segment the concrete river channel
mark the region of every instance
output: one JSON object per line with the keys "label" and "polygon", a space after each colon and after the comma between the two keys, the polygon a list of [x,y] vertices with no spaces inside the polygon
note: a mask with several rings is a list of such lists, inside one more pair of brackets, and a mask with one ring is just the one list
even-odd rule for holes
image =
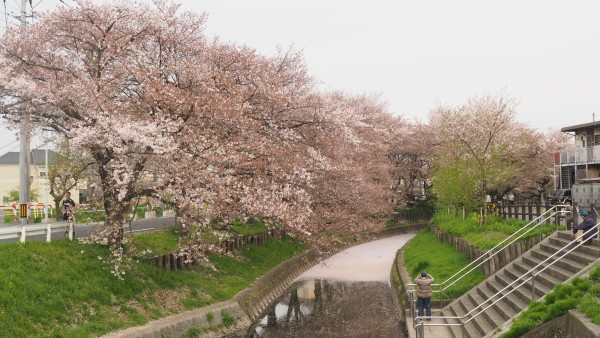
{"label": "concrete river channel", "polygon": [[236,337],[254,338],[265,337],[313,337],[318,338],[347,337],[400,338],[405,337],[395,311],[389,279],[395,254],[415,234],[405,234],[386,238],[349,248],[331,257],[308,270],[298,277],[278,300],[276,305],[267,310],[265,315],[251,326],[248,332],[237,332],[226,337]]}

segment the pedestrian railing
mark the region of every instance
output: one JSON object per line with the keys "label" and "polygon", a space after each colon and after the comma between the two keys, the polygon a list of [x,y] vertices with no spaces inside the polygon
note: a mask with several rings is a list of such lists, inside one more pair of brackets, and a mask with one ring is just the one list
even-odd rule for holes
{"label": "pedestrian railing", "polygon": [[59,229],[63,230],[67,227],[65,222],[57,222],[53,223],[39,224],[18,226],[6,227],[0,227],[0,239],[19,239],[20,242],[25,243],[27,236],[42,235],[46,235],[46,242],[51,242],[51,234],[53,230]]}
{"label": "pedestrian railing", "polygon": [[[509,236],[492,248],[450,277],[441,283],[431,285],[434,293],[442,293],[470,273],[491,259],[506,248],[519,240],[527,234],[540,226],[553,217],[558,214],[571,213],[571,205],[556,205],[546,211]],[[409,300],[411,315],[416,326],[418,317],[415,314],[416,301],[415,296],[417,285],[415,283],[406,285],[407,290],[405,294],[407,299]],[[558,231],[559,224],[556,225]]]}
{"label": "pedestrian railing", "polygon": [[[414,320],[414,327],[419,338],[424,338],[424,328],[427,326],[461,326],[463,330],[463,336],[465,336],[465,325],[473,320],[488,309],[507,297],[519,288],[530,282],[532,302],[535,298],[535,277],[537,276],[553,265],[561,260],[582,245],[586,241],[575,238],[567,244],[535,266],[530,270],[517,278],[513,281],[490,297],[485,301],[472,309],[462,316],[440,316],[430,317],[433,319],[444,319],[446,323],[423,323],[423,316],[413,316]],[[598,223],[583,233],[583,237],[595,233],[600,225],[600,223]],[[447,323],[452,320],[459,323]]]}

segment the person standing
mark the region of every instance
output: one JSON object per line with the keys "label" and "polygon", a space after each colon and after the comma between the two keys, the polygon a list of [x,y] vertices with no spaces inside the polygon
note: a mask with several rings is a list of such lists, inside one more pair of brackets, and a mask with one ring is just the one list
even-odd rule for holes
{"label": "person standing", "polygon": [[434,281],[433,277],[425,272],[421,272],[421,274],[415,278],[415,282],[418,286],[417,293],[418,301],[417,299],[418,311],[418,316],[423,316],[424,309],[426,310],[427,320],[430,321],[431,319],[431,300],[432,290],[431,286]]}
{"label": "person standing", "polygon": [[68,192],[65,192],[64,199],[62,203],[63,204],[62,219],[67,221],[68,217],[68,212],[73,212],[75,207],[75,203],[73,199],[71,199],[71,195],[70,191],[66,191]]}
{"label": "person standing", "polygon": [[71,195],[69,191],[67,191],[64,196],[63,205],[62,219],[67,221],[67,227],[65,230],[65,236],[68,236],[69,232],[69,223],[73,227],[72,231],[74,236],[75,232],[74,211],[75,207],[75,203],[73,199],[71,199]]}
{"label": "person standing", "polygon": [[591,244],[593,239],[596,235],[598,231],[597,228],[591,231],[584,235],[585,232],[592,228],[596,225],[596,221],[591,216],[587,210],[582,210],[578,213],[582,220],[579,224],[575,225],[572,230],[574,235],[578,240],[578,242],[585,244]]}

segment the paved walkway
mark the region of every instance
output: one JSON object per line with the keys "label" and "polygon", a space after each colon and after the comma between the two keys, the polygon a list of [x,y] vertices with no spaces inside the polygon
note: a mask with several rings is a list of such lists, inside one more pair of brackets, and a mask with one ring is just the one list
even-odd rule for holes
{"label": "paved walkway", "polygon": [[[397,251],[405,245],[408,241],[414,237],[414,234],[405,234],[371,242],[356,246],[343,251],[335,255],[306,271],[295,280],[300,281],[314,279],[322,279],[342,281],[384,282],[389,283],[390,273],[395,256]],[[424,337],[431,338],[447,338],[451,334],[448,328],[444,326],[436,326],[435,318],[424,327]],[[412,318],[408,313],[406,319],[409,336],[413,338],[418,337],[412,325]],[[441,310],[433,308],[432,312],[432,316],[441,315]],[[435,302],[431,305],[435,306]]]}
{"label": "paved walkway", "polygon": [[396,252],[406,244],[410,239],[414,237],[414,234],[403,234],[363,244],[349,248],[327,259],[306,271],[295,279],[298,281],[316,279],[325,279],[335,281],[361,281],[372,282],[376,281],[389,283],[390,273]]}

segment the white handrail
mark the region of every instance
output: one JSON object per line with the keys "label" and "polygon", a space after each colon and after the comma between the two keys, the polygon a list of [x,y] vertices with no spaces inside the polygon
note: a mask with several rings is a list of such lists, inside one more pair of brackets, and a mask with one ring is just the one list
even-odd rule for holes
{"label": "white handrail", "polygon": [[[558,213],[570,213],[570,205],[556,205],[549,209],[506,238],[460,270],[450,277],[441,283],[437,284],[432,284],[432,287],[441,287],[443,288],[437,290],[433,290],[433,292],[443,292],[467,275],[495,256],[507,247],[515,242],[531,231],[539,226],[544,222],[555,216]],[[504,243],[527,228],[527,230],[496,251],[495,250]],[[470,267],[471,269],[458,277],[447,286],[442,287],[442,286],[455,277],[460,274]],[[489,256],[484,260],[483,260],[476,265],[472,267],[471,266],[475,264],[485,256]],[[417,284],[412,283],[407,285],[407,287],[412,286],[413,288]],[[493,254],[489,255],[493,250]],[[546,216],[549,212],[551,214]],[[560,206],[561,210],[558,209]],[[534,226],[529,226],[535,224]]]}
{"label": "white handrail", "polygon": [[[583,241],[578,243],[578,238],[574,238],[571,242],[539,263],[528,272],[519,277],[514,281],[506,286],[488,299],[492,299],[504,291],[512,286],[525,276],[531,273],[531,276],[523,281],[517,286],[496,300],[473,316],[468,320],[464,322],[466,324],[478,315],[497,303],[499,301],[503,299],[509,294],[529,281],[563,258],[577,248],[582,245]],[[549,264],[544,267],[543,265],[565,249],[570,247],[569,250]],[[468,316],[474,311],[482,307],[487,301],[477,306],[463,316],[463,318]],[[598,223],[586,231],[583,236],[591,233],[591,231],[597,229],[600,223]],[[532,299],[535,298],[534,290],[532,290]],[[540,270],[536,271],[541,265],[542,267]],[[575,246],[570,246],[575,243],[577,243]]]}

